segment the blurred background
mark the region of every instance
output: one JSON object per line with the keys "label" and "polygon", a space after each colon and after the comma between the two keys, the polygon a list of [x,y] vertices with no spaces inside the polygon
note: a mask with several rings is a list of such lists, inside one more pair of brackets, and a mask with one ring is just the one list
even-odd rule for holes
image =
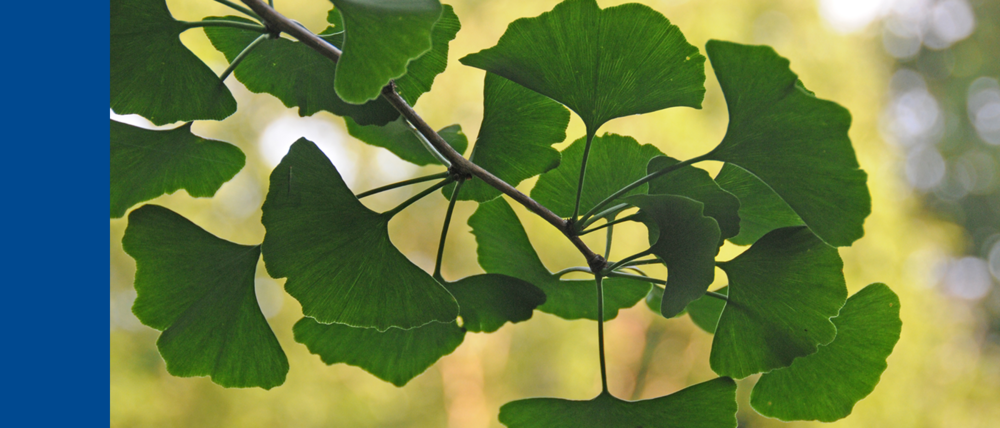
{"label": "blurred background", "polygon": [[[865,223],[866,237],[841,251],[851,293],[873,282],[887,282],[902,299],[903,332],[879,385],[838,427],[995,427],[1000,417],[1000,62],[1000,2],[993,0],[648,0],[642,2],[665,14],[699,49],[711,38],[774,46],[817,96],[844,104],[855,118],[850,133],[873,195],[873,212]],[[286,384],[271,390],[224,389],[203,378],[176,378],[167,374],[154,344],[160,332],[141,325],[132,314],[134,262],[120,248],[126,219],[110,220],[110,419],[112,427],[501,427],[496,417],[502,403],[536,395],[588,400],[600,391],[594,321],[567,321],[536,311],[531,321],[506,326],[492,334],[468,334],[462,346],[400,389],[349,365],[327,366],[292,339],[291,327],[302,315],[297,302],[259,265],[256,290],[262,308],[291,362]],[[416,167],[347,135],[342,119],[324,112],[303,119],[269,95],[251,94],[232,77],[226,82],[239,102],[239,112],[221,122],[195,122],[194,134],[235,144],[247,154],[247,166],[212,198],[192,198],[182,191],[151,201],[175,210],[219,237],[246,245],[263,241],[260,207],[267,192],[268,175],[294,141],[303,136],[319,144],[356,192],[443,169]],[[707,364],[712,336],[696,328],[687,317],[665,320],[639,304],[606,325],[610,390],[615,396],[630,399],[658,397],[715,377]],[[437,129],[458,122],[473,141],[481,120],[483,71],[458,64],[459,57],[494,45],[510,21],[551,10],[556,0],[451,0],[463,27],[450,46],[449,67],[415,108]],[[723,137],[728,119],[723,97],[710,70],[703,110],[673,109],[611,121],[600,131],[629,135],[680,160],[701,154],[715,146]],[[431,271],[446,202],[434,194],[397,216],[390,225],[391,240],[416,264]],[[460,201],[450,232],[443,275],[450,280],[481,272],[476,262],[475,242],[465,221],[477,205]],[[577,252],[548,223],[518,210],[533,244],[550,270],[584,264]],[[326,28],[326,0],[275,0],[278,10],[316,32]],[[166,0],[174,16],[184,21],[234,13],[209,0]],[[740,427],[820,426],[816,423],[785,423],[758,415],[746,404],[756,376],[740,381]],[[219,73],[228,65],[199,29],[182,34],[183,42]],[[640,227],[618,227],[612,259],[646,249],[645,231]],[[418,185],[364,199],[374,210],[386,210],[420,190]],[[574,115],[563,148],[584,134],[582,123]],[[113,119],[152,128],[143,118],[110,114]],[[720,257],[727,260],[745,249],[727,243]],[[603,238],[592,235],[587,244],[603,249]],[[726,284],[725,274],[718,270],[716,288]],[[537,179],[530,179],[519,187],[527,193]],[[721,165],[698,164],[714,173]],[[623,2],[600,0],[602,8]]]}

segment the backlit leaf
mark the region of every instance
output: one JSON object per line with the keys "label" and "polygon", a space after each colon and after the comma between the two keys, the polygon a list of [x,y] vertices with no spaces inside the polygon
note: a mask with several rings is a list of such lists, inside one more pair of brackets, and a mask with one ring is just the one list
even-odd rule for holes
{"label": "backlit leaf", "polygon": [[137,203],[149,200],[164,194],[171,194],[183,187],[191,197],[211,197],[226,182],[235,176],[245,164],[245,156],[239,148],[224,142],[203,139],[191,134],[191,122],[173,130],[157,131],[144,129],[110,120],[110,218],[119,218],[125,214],[126,210]]}
{"label": "backlit leaf", "polygon": [[856,403],[873,391],[887,365],[886,360],[899,339],[902,323],[899,317],[899,299],[886,285],[876,282],[850,297],[839,314],[833,321],[837,328],[836,339],[813,354],[796,360],[788,367],[776,370],[761,376],[751,394],[751,404],[760,414],[785,420],[815,420],[831,422],[848,416]]}
{"label": "backlit leaf", "polygon": [[348,103],[360,104],[378,97],[382,88],[391,80],[403,76],[410,61],[422,55],[432,48],[431,36],[434,25],[442,15],[442,5],[436,0],[331,0],[342,15],[346,34],[342,55],[337,64],[338,76],[335,83],[336,94]]}
{"label": "backlit leaf", "polygon": [[766,184],[790,206],[813,232],[830,245],[846,246],[863,236],[863,222],[871,210],[871,200],[866,183],[867,174],[860,169],[848,135],[851,119],[849,112],[838,104],[817,98],[802,87],[797,75],[789,69],[789,61],[781,57],[770,47],[742,45],[714,40],[708,42],[706,49],[727,101],[730,120],[725,139],[708,155],[709,159],[732,163],[750,172]]}
{"label": "backlit leaf", "polygon": [[283,383],[289,368],[287,358],[260,310],[255,293],[254,282],[261,247],[235,244],[212,235],[173,211],[154,205],[147,205],[131,212],[123,243],[124,250],[136,260],[135,286],[137,295],[132,311],[142,323],[164,332],[157,341],[157,346],[166,363],[167,371],[176,376],[210,376],[213,382],[226,387],[258,387],[269,389]]}
{"label": "backlit leaf", "polygon": [[715,180],[721,187],[739,199],[739,234],[729,239],[736,245],[750,245],[770,231],[784,227],[805,225],[795,211],[770,188],[756,177],[745,170],[733,164],[725,163]]}
{"label": "backlit leaf", "polygon": [[[727,302],[712,296],[705,295],[689,303],[685,309],[695,325],[709,333],[715,333],[719,320]],[[724,295],[728,295],[728,286],[715,291],[716,292]]]}
{"label": "backlit leaf", "polygon": [[843,271],[843,264],[836,249],[821,241],[805,227],[792,227],[775,230],[764,236],[746,251],[730,261],[718,263],[730,279],[728,301],[719,321],[710,356],[711,367],[717,374],[738,378],[790,365],[794,359],[815,353],[819,345],[830,343],[838,333],[830,318],[836,315],[846,300],[847,292]]}
{"label": "backlit leaf", "polygon": [[509,276],[497,274],[483,274],[467,277],[455,282],[444,282],[445,288],[455,297],[459,304],[463,328],[472,332],[495,332],[507,322],[515,323],[530,319],[534,309],[546,301],[546,295],[541,289],[525,281]]}
{"label": "backlit leaf", "polygon": [[668,275],[661,302],[661,312],[664,317],[670,318],[676,316],[691,302],[702,296],[714,280],[715,268],[715,258],[719,249],[719,225],[714,219],[703,215],[704,204],[682,196],[666,195],[634,195],[625,200],[640,208],[644,222],[654,224],[659,234],[649,250],[667,265]]}
{"label": "backlit leaf", "polygon": [[[646,164],[653,158],[663,153],[651,144],[641,145],[631,137],[607,133],[599,137],[595,137],[591,148],[587,167],[586,180],[581,197],[580,211],[585,212],[616,191],[646,175]],[[559,167],[542,175],[531,192],[532,198],[562,217],[568,217],[573,214],[578,182],[586,141],[585,137],[577,140],[562,152],[563,159]],[[645,184],[622,196],[645,193],[648,188]]]}
{"label": "backlit leaf", "polygon": [[605,392],[591,400],[581,401],[552,398],[533,398],[510,402],[500,408],[499,421],[509,428],[634,428],[641,427],[654,428],[736,428],[737,422],[736,383],[730,378],[717,378],[687,388],[670,395],[646,400],[634,401],[621,400]]}
{"label": "backlit leaf", "polygon": [[454,351],[464,340],[465,330],[457,326],[455,322],[445,323],[433,322],[423,326],[406,330],[392,327],[382,333],[376,329],[353,327],[341,324],[322,324],[311,318],[305,317],[296,323],[293,329],[296,341],[305,344],[311,353],[319,355],[324,363],[329,365],[344,363],[359,367],[381,379],[401,387],[435,363],[440,358]]}
{"label": "backlit leaf", "polygon": [[578,114],[586,125],[589,134],[593,135],[602,124],[614,118],[655,111],[674,106],[700,107],[704,94],[704,58],[663,15],[644,5],[630,3],[601,10],[595,0],[568,0],[559,4],[551,11],[534,18],[523,18],[512,22],[496,46],[459,59],[463,64],[493,72],[562,103]]}
{"label": "backlit leaf", "polygon": [[[740,230],[740,200],[725,190],[702,169],[691,166],[687,166],[671,172],[649,182],[648,194],[666,194],[684,196],[705,204],[704,215],[714,218],[718,223],[721,233],[719,245],[723,240],[737,235]],[[663,169],[680,162],[668,156],[658,156],[649,161],[646,169],[649,174]]]}
{"label": "backlit leaf", "polygon": [[266,229],[263,250],[265,265],[273,278],[287,277],[286,291],[302,304],[303,314],[323,323],[338,323],[384,331],[390,327],[413,328],[435,321],[450,322],[458,316],[458,305],[448,291],[429,275],[411,262],[392,245],[388,233],[389,215],[373,212],[359,202],[331,163],[315,144],[303,138],[295,142],[270,177],[270,188],[263,206],[262,222]]}
{"label": "backlit leaf", "polygon": [[112,0],[110,8],[110,108],[119,114],[138,114],[159,125],[181,121],[204,120],[222,120],[236,111],[237,105],[231,93],[211,69],[181,43],[179,35],[188,28],[184,23],[175,20],[170,13],[164,0]]}
{"label": "backlit leaf", "polygon": [[[468,222],[477,241],[479,263],[486,272],[503,274],[524,280],[540,288],[546,294],[546,302],[537,309],[568,319],[597,319],[597,295],[595,280],[561,280],[550,272],[539,259],[516,215],[503,197],[486,203],[481,203]],[[610,320],[617,316],[619,309],[632,307],[645,296],[650,289],[650,284],[646,282],[619,278],[605,278],[603,282],[605,319]]]}

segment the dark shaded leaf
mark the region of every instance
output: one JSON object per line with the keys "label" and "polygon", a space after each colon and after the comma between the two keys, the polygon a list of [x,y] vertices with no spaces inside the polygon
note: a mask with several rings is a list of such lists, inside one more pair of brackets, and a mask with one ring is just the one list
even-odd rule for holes
{"label": "dark shaded leaf", "polygon": [[412,61],[406,66],[406,74],[399,78],[394,80],[397,91],[411,106],[415,105],[419,97],[430,90],[437,75],[445,71],[449,52],[449,44],[456,36],[461,27],[459,19],[450,5],[442,5],[442,11],[440,17],[434,25],[431,33],[432,49]]}
{"label": "dark shaded leaf", "polygon": [[[666,194],[684,196],[705,204],[704,215],[714,218],[717,222],[721,233],[719,245],[727,239],[737,235],[740,230],[740,199],[725,190],[702,169],[691,166],[686,166],[649,182],[648,194]],[[647,166],[648,175],[680,162],[676,159],[666,156],[659,156],[650,160]]]}
{"label": "dark shaded leaf", "polygon": [[830,343],[838,333],[830,318],[836,315],[845,302],[847,294],[842,262],[836,249],[821,241],[805,227],[792,227],[775,230],[764,236],[746,251],[731,261],[719,263],[729,278],[729,298],[718,324],[710,357],[711,368],[718,374],[738,378],[790,365],[794,359],[815,353],[819,345]]}
{"label": "dark shaded leaf", "polygon": [[188,28],[184,23],[175,20],[170,13],[164,0],[112,0],[110,7],[110,108],[119,114],[138,114],[159,125],[181,121],[204,120],[221,120],[233,114],[238,107],[231,93],[210,68],[181,43],[179,35]]}
{"label": "dark shaded leaf", "polygon": [[513,277],[497,274],[483,274],[467,277],[455,282],[444,282],[445,288],[455,297],[459,304],[463,328],[472,332],[495,332],[507,322],[514,323],[530,319],[534,309],[546,301],[546,295],[542,290],[527,282]]}
{"label": "dark shaded leaf", "polygon": [[157,346],[166,363],[167,371],[176,377],[210,376],[213,382],[226,387],[259,387],[267,389],[283,384],[289,368],[287,358],[259,308],[254,289],[255,273],[261,247],[241,245],[223,240],[207,232],[183,217],[163,207],[147,205],[131,212],[123,243],[124,250],[136,260],[135,286],[137,295],[132,311],[142,323],[163,332],[157,342]]}
{"label": "dark shaded leaf", "polygon": [[302,304],[303,314],[324,323],[338,323],[384,331],[390,327],[413,328],[435,321],[450,322],[458,316],[458,305],[448,291],[429,275],[411,262],[392,245],[388,233],[389,216],[371,211],[359,202],[344,182],[334,166],[313,143],[303,138],[295,142],[270,177],[270,188],[263,206],[262,222],[266,229],[263,250],[266,267],[273,278],[287,277],[286,290]]}
{"label": "dark shaded leaf", "polygon": [[391,80],[403,76],[410,61],[424,54],[432,48],[431,34],[434,26],[442,14],[442,5],[436,0],[385,1],[381,0],[331,0],[342,15],[346,34],[342,55],[337,64],[338,77],[335,83],[336,94],[347,102],[357,104],[365,103],[378,97],[382,88]]}
{"label": "dark shaded leaf", "polygon": [[[703,295],[703,296],[689,303],[686,310],[694,324],[703,330],[709,333],[715,333],[719,320],[727,302],[711,296]],[[724,295],[728,295],[728,286],[715,291]]]}
{"label": "dark shaded leaf", "polygon": [[602,124],[613,118],[655,111],[674,106],[700,107],[704,94],[704,58],[665,17],[647,6],[636,4],[627,4],[601,10],[594,0],[568,0],[559,4],[551,11],[534,18],[523,18],[512,22],[496,46],[459,59],[463,64],[495,73],[562,103],[578,114],[587,126],[588,134],[593,135]]}
{"label": "dark shaded leaf", "polygon": [[157,131],[140,128],[110,120],[110,218],[121,218],[132,205],[183,189],[193,197],[211,197],[226,182],[234,177],[245,165],[245,156],[240,149],[228,143],[200,138],[191,133],[191,122],[173,130]]}
{"label": "dark shaded leaf", "polygon": [[868,286],[849,298],[840,313],[833,321],[837,328],[836,339],[813,354],[794,361],[792,365],[763,375],[758,381],[751,395],[751,404],[760,414],[785,420],[815,420],[831,422],[848,416],[856,403],[872,392],[887,366],[886,360],[900,337],[902,323],[899,317],[899,299],[885,284],[877,283]]}
{"label": "dark shaded leaf", "polygon": [[438,359],[453,352],[464,340],[465,330],[457,326],[455,322],[445,323],[433,322],[413,329],[390,328],[383,332],[369,328],[360,328],[339,324],[323,324],[304,316],[293,328],[295,340],[305,345],[311,353],[319,355],[324,363],[329,365],[344,363],[359,367],[381,379],[401,387],[435,363]]}
{"label": "dark shaded leaf", "polygon": [[[506,182],[515,186],[524,180],[555,168],[560,162],[560,153],[550,146],[566,139],[565,130],[569,121],[569,112],[558,103],[494,74],[486,73],[484,88],[484,118],[470,160]],[[501,195],[500,191],[475,178],[465,183],[459,195],[460,200],[488,201]],[[452,185],[442,190],[447,197],[451,195]]]}
{"label": "dark shaded leaf", "polygon": [[[653,158],[663,154],[654,145],[641,145],[631,137],[607,133],[602,136],[594,138],[587,165],[586,180],[581,197],[580,211],[585,212],[618,190],[646,175],[646,164]],[[559,167],[542,175],[531,192],[531,197],[557,214],[566,218],[573,214],[581,164],[586,144],[586,137],[577,140],[562,152],[563,160]],[[622,196],[645,193],[647,189],[645,184]]]}
{"label": "dark shaded leaf", "polygon": [[816,98],[802,87],[796,74],[789,69],[789,61],[781,57],[770,47],[743,45],[713,40],[708,42],[706,49],[727,101],[730,121],[725,138],[706,158],[736,164],[762,180],[794,210],[816,235],[832,246],[846,246],[863,236],[863,222],[871,210],[871,200],[866,183],[867,174],[860,169],[848,135],[851,119],[849,112],[836,103]]}
{"label": "dark shaded leaf", "polygon": [[[538,257],[516,215],[503,197],[486,203],[481,203],[468,222],[477,241],[479,263],[486,272],[503,274],[524,280],[540,288],[546,294],[546,302],[537,309],[567,319],[597,319],[597,290],[595,280],[561,280],[548,271]],[[651,285],[647,282],[618,278],[605,278],[603,282],[605,321],[617,317],[619,309],[633,306],[648,293]]]}
{"label": "dark shaded leaf", "polygon": [[510,428],[681,428],[736,428],[737,422],[736,383],[730,378],[717,378],[684,389],[673,394],[652,399],[631,402],[619,399],[606,392],[589,401],[579,401],[551,398],[533,398],[510,402],[500,408],[499,421]]}
{"label": "dark shaded leaf", "polygon": [[800,226],[804,224],[795,211],[770,188],[756,177],[745,170],[733,164],[725,163],[715,180],[721,187],[739,199],[739,234],[728,239],[736,245],[750,245],[770,231],[783,227]]}
{"label": "dark shaded leaf", "polygon": [[[382,98],[360,105],[347,103],[337,96],[334,89],[336,63],[301,43],[282,38],[263,40],[240,64],[232,74],[253,93],[268,93],[278,98],[287,107],[298,107],[300,116],[309,116],[321,111],[327,111],[340,116],[350,117],[360,124],[369,125],[383,125],[397,118],[400,114]],[[256,32],[228,27],[207,27],[205,31],[214,47],[225,55],[228,61],[232,61],[251,43],[260,35]],[[331,26],[324,33],[324,39],[335,45],[342,44],[343,33],[335,33]],[[230,16],[223,18],[207,18],[207,20],[218,19],[251,22],[242,18]]]}
{"label": "dark shaded leaf", "polygon": [[[414,133],[404,118],[400,117],[384,126],[361,126],[349,118],[345,118],[349,134],[354,137],[370,145],[386,148],[403,160],[422,166],[432,164],[441,165],[440,161],[433,155],[428,150]],[[456,124],[437,131],[458,153],[464,153],[468,145],[468,141],[460,126]]]}
{"label": "dark shaded leaf", "polygon": [[709,285],[714,281],[715,259],[719,249],[719,226],[714,219],[703,215],[704,204],[682,196],[666,195],[635,195],[626,199],[627,202],[640,208],[644,222],[654,224],[658,232],[657,239],[651,243],[650,251],[663,261],[668,269],[668,275],[662,298],[661,312],[664,317],[670,318],[679,314],[690,302],[703,296]]}

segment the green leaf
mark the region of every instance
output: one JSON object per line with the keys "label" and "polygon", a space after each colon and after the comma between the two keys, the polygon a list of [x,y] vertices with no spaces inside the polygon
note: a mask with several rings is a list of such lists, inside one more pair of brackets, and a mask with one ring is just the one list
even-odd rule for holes
{"label": "green leaf", "polygon": [[[268,93],[278,98],[287,107],[298,107],[299,116],[309,116],[321,111],[327,111],[336,115],[349,117],[364,125],[383,125],[399,117],[399,113],[386,101],[382,98],[361,105],[349,104],[337,96],[334,87],[336,63],[325,57],[302,43],[282,38],[263,40],[236,68],[233,74],[250,91],[256,93]],[[225,55],[228,61],[232,61],[251,43],[260,35],[256,32],[228,27],[206,27],[205,31],[214,47]],[[343,33],[334,33],[332,26],[324,32],[324,39],[335,45],[342,44]],[[230,21],[252,22],[243,18],[230,16],[223,18],[210,17],[205,20],[225,19]]]}
{"label": "green leaf", "polygon": [[632,401],[621,400],[605,392],[588,401],[580,401],[551,398],[536,398],[513,401],[500,408],[499,421],[510,428],[632,428],[640,427],[675,428],[736,428],[737,422],[736,383],[730,378],[717,378],[684,389],[673,394],[648,400]]}
{"label": "green leaf", "polygon": [[792,208],[769,187],[752,174],[733,164],[725,163],[715,180],[721,187],[739,199],[739,234],[728,239],[736,245],[751,245],[767,233],[778,228],[805,225]]}
{"label": "green leaf", "polygon": [[[686,310],[694,324],[705,331],[714,334],[716,331],[719,320],[727,302],[711,296],[703,295],[703,296],[689,303]],[[715,291],[724,295],[728,295],[728,286]]]}
{"label": "green leaf", "polygon": [[730,121],[725,138],[706,158],[732,163],[752,173],[777,193],[821,239],[833,246],[846,246],[863,236],[863,222],[871,210],[871,200],[866,183],[867,174],[860,169],[848,135],[851,119],[849,112],[836,103],[816,98],[801,86],[796,74],[789,69],[789,61],[779,56],[772,48],[764,46],[750,46],[712,40],[708,42],[706,49],[727,101]]}
{"label": "green leaf", "polygon": [[542,290],[527,282],[513,277],[497,274],[483,274],[467,277],[455,282],[447,282],[443,284],[459,303],[463,329],[473,332],[495,332],[507,322],[514,323],[530,319],[534,309],[546,301],[546,295]]}
{"label": "green leaf", "polygon": [[158,131],[144,129],[110,120],[110,218],[121,218],[132,205],[183,189],[193,197],[211,197],[226,182],[234,177],[245,165],[245,156],[240,149],[228,143],[200,138],[191,133],[191,122],[172,130]]}
{"label": "green leaf", "polygon": [[188,28],[184,23],[175,20],[170,13],[164,0],[112,0],[110,7],[110,106],[117,114],[138,114],[159,125],[181,121],[204,120],[223,120],[237,110],[236,100],[211,69],[181,43],[179,35]]}
{"label": "green leaf", "polygon": [[295,340],[305,345],[311,353],[319,355],[324,363],[329,365],[344,363],[359,367],[381,379],[401,387],[435,363],[438,359],[453,352],[464,340],[465,330],[457,326],[455,322],[445,323],[433,322],[420,327],[406,330],[393,327],[383,332],[374,329],[352,327],[340,324],[322,324],[311,318],[305,317],[296,323],[293,329]]}
{"label": "green leaf", "polygon": [[167,371],[176,377],[210,376],[213,382],[226,387],[259,387],[267,389],[283,384],[289,368],[287,358],[258,306],[254,286],[256,267],[260,254],[260,247],[235,244],[212,235],[173,211],[154,205],[147,205],[131,212],[123,243],[124,250],[136,260],[135,286],[137,295],[132,311],[142,323],[163,332],[157,342],[157,346],[166,363]]}
{"label": "green leaf", "polygon": [[[476,212],[469,218],[468,223],[476,237],[479,264],[488,272],[508,275],[528,282],[540,288],[546,294],[546,302],[537,309],[567,319],[597,319],[597,290],[595,280],[561,280],[550,272],[539,259],[516,215],[503,197],[481,204]],[[605,321],[617,317],[619,309],[632,307],[648,293],[651,285],[647,282],[618,278],[605,278],[603,282]]]}
{"label": "green leaf", "polygon": [[[684,196],[705,204],[704,214],[715,219],[721,231],[719,246],[727,239],[737,235],[740,231],[740,199],[725,190],[702,169],[691,166],[686,166],[653,180],[649,182],[648,194],[666,194]],[[647,168],[648,175],[678,163],[676,159],[666,156],[659,156],[649,161]]]}
{"label": "green leaf", "polygon": [[277,278],[287,277],[286,291],[302,304],[303,314],[323,323],[338,323],[384,331],[390,327],[413,328],[435,321],[450,322],[458,316],[458,305],[448,291],[429,275],[411,262],[392,245],[388,233],[389,215],[373,212],[360,203],[346,185],[334,166],[312,142],[302,138],[295,143],[270,176],[270,189],[263,206],[262,222],[266,229],[262,252],[270,276]]}
{"label": "green leaf", "polygon": [[335,83],[336,94],[349,103],[361,104],[378,97],[383,87],[391,80],[403,76],[410,61],[421,56],[432,48],[431,34],[434,26],[442,14],[442,5],[436,0],[412,0],[408,1],[386,0],[331,0],[342,15],[346,34],[342,57],[337,63],[338,78]]}
{"label": "green leaf", "polygon": [[594,0],[569,0],[561,3],[552,10],[534,18],[524,18],[512,22],[496,46],[459,59],[463,64],[495,73],[562,103],[578,114],[585,124],[589,135],[594,135],[600,126],[613,118],[650,112],[676,106],[700,107],[705,91],[704,58],[665,17],[647,6],[636,4],[627,4],[601,10]]}
{"label": "green leaf", "polygon": [[710,357],[711,368],[718,374],[738,378],[790,365],[794,359],[814,353],[819,345],[830,343],[838,333],[830,318],[837,315],[847,296],[842,262],[836,249],[824,243],[805,227],[790,227],[776,230],[764,236],[746,251],[731,261],[719,263],[729,278],[729,298],[718,324]]}
{"label": "green leaf", "polygon": [[[569,112],[558,103],[494,74],[486,73],[484,87],[484,115],[476,143],[469,159],[506,182],[515,186],[526,179],[555,168],[560,162],[560,153],[550,146],[566,139],[565,130],[569,121]],[[500,196],[500,191],[479,180],[469,180],[461,189],[458,199],[485,202]],[[443,190],[445,196],[450,197],[452,185]]]}
{"label": "green leaf", "polygon": [[[646,164],[653,158],[663,154],[654,145],[641,145],[631,137],[607,133],[602,136],[594,138],[588,160],[586,182],[583,188],[580,205],[581,212],[585,212],[618,190],[646,175]],[[563,160],[559,167],[542,175],[531,192],[531,197],[560,216],[569,218],[573,213],[581,165],[586,145],[586,137],[577,140],[562,152]],[[645,193],[648,188],[645,184],[622,196]]]}
{"label": "green leaf", "polygon": [[679,314],[691,302],[702,296],[714,280],[715,266],[715,257],[718,253],[720,231],[717,222],[712,218],[703,215],[704,204],[682,196],[666,195],[635,195],[627,198],[627,202],[640,208],[644,222],[654,224],[658,234],[649,251],[662,260],[668,269],[668,276],[661,302],[661,312],[664,317],[671,318]]}
{"label": "green leaf", "polygon": [[406,75],[394,80],[397,91],[411,106],[415,105],[419,97],[430,90],[437,75],[445,71],[449,52],[449,44],[456,36],[461,27],[459,19],[450,5],[442,5],[442,12],[440,17],[434,25],[431,36],[432,42],[432,49],[407,64]]}
{"label": "green leaf", "polygon": [[[406,161],[422,166],[431,164],[440,165],[440,161],[433,155],[428,150],[411,129],[405,118],[400,117],[384,126],[365,126],[359,125],[350,118],[345,118],[349,134],[354,137],[370,145],[386,148],[391,152]],[[468,141],[459,124],[455,124],[437,131],[458,153],[464,153],[468,145]]]}
{"label": "green leaf", "polygon": [[849,298],[840,313],[833,321],[837,328],[837,338],[814,354],[796,360],[791,366],[764,374],[758,381],[751,395],[751,404],[760,414],[785,420],[815,420],[830,422],[846,417],[851,413],[854,405],[873,391],[887,365],[886,360],[899,339],[902,323],[899,317],[899,299],[885,284],[877,283],[868,286]]}

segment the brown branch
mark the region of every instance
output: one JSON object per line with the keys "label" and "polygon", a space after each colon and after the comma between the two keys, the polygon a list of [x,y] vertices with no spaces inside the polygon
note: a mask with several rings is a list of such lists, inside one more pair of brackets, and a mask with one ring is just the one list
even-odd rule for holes
{"label": "brown branch", "polygon": [[[453,172],[462,175],[470,175],[480,179],[513,199],[560,230],[577,248],[583,255],[593,272],[599,272],[605,267],[606,259],[591,250],[577,235],[570,223],[512,186],[464,157],[456,151],[414,111],[395,89],[391,83],[382,89],[381,95],[426,138],[435,149],[451,162]],[[279,13],[262,0],[240,0],[262,18],[269,29],[286,33],[335,62],[339,60],[342,53],[339,49],[317,36],[310,31]]]}

